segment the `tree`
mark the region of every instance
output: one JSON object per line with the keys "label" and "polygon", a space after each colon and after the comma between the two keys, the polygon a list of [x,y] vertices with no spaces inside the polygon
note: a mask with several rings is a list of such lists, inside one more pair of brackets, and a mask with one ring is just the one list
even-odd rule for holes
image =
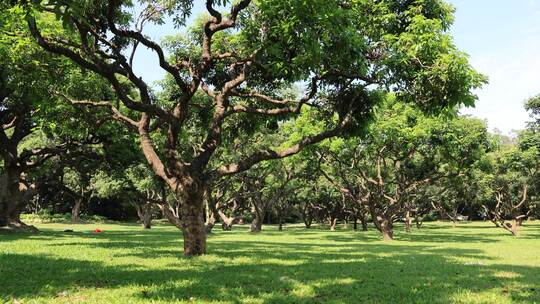
{"label": "tree", "polygon": [[539,167],[537,155],[529,155],[515,148],[508,151],[501,151],[496,153],[493,158],[488,175],[484,177],[492,198],[488,200],[482,205],[488,218],[498,227],[500,227],[508,231],[514,236],[518,236],[518,228],[521,224],[530,214],[533,210],[533,206],[528,192],[532,181],[531,178],[537,176]]}
{"label": "tree", "polygon": [[519,234],[518,228],[539,206],[538,196],[540,173],[540,138],[538,130],[538,98],[532,98],[527,103],[525,108],[531,112],[531,118],[537,119],[529,123],[527,128],[519,133],[517,140],[517,144],[513,146],[503,147],[486,158],[478,174],[482,178],[485,194],[481,202],[487,217],[498,227],[504,228],[514,236]]}
{"label": "tree", "polygon": [[525,108],[530,114],[530,118],[531,116],[532,120],[529,124],[529,129],[534,129],[538,130],[539,127],[540,129],[540,95],[530,98],[525,104]]}
{"label": "tree", "polygon": [[[23,22],[23,15],[21,9],[8,9],[3,2],[0,7],[0,151],[2,158],[0,181],[0,226],[6,226],[16,229],[37,230],[33,227],[27,226],[20,220],[20,216],[31,198],[38,193],[40,186],[54,177],[60,171],[58,166],[48,167],[46,163],[62,154],[68,156],[77,153],[82,145],[93,142],[93,138],[81,132],[79,127],[74,127],[73,120],[66,120],[65,117],[80,118],[71,108],[63,109],[56,98],[49,93],[53,86],[61,86],[67,90],[73,83],[66,76],[65,71],[74,71],[74,66],[44,51],[34,43]],[[35,174],[39,168],[46,168],[50,170],[41,174]],[[81,120],[77,125],[84,125]],[[47,23],[46,19],[41,21]]]}
{"label": "tree", "polygon": [[428,201],[435,211],[439,212],[441,219],[449,218],[455,225],[461,213],[472,206],[479,192],[479,187],[475,173],[475,168],[478,162],[482,160],[485,154],[495,149],[495,144],[487,129],[486,123],[478,119],[462,116],[448,120],[438,128],[433,131],[437,139],[436,143],[440,147],[437,152],[438,172],[442,173],[439,178],[433,180],[425,190],[421,198]]}
{"label": "tree", "polygon": [[[375,226],[382,234],[384,240],[393,240],[393,223],[401,218],[402,214],[410,212],[409,203],[413,194],[432,179],[437,168],[433,160],[435,146],[430,142],[437,119],[425,117],[418,109],[402,103],[396,102],[391,96],[386,105],[379,108],[374,123],[368,127],[367,135],[363,138],[352,138],[347,141],[338,140],[330,145],[329,150],[334,156],[327,160],[327,166],[341,169],[334,179],[327,173],[326,178],[337,184],[341,192],[367,207]],[[333,161],[336,165],[328,162]]]}
{"label": "tree", "polygon": [[[477,119],[452,115],[425,115],[413,105],[400,102],[389,96],[388,101],[377,108],[374,120],[365,136],[333,139],[319,145],[318,156],[321,162],[321,172],[330,183],[353,203],[351,212],[355,218],[360,218],[364,226],[368,213],[385,240],[391,240],[393,236],[393,222],[404,221],[406,230],[410,231],[413,220],[420,222],[420,218],[429,210],[437,210],[446,215],[448,207],[453,210],[466,203],[468,197],[465,192],[472,194],[473,190],[465,184],[469,169],[490,149],[488,133],[484,122]],[[451,193],[458,194],[458,199],[446,195]],[[432,206],[426,206],[426,201]]]}
{"label": "tree", "polygon": [[[184,255],[198,255],[206,253],[206,237],[204,221],[204,195],[212,181],[228,175],[240,173],[263,161],[286,157],[297,153],[307,146],[364,124],[372,106],[380,101],[382,91],[398,90],[401,99],[413,101],[432,112],[459,104],[472,105],[476,98],[470,90],[481,85],[485,79],[471,68],[465,55],[456,49],[447,33],[452,21],[453,8],[441,0],[403,3],[399,1],[364,2],[279,0],[263,1],[206,1],[207,14],[186,35],[174,39],[170,58],[166,57],[164,49],[143,34],[143,25],[149,22],[162,23],[164,15],[182,16],[174,19],[181,24],[189,14],[193,1],[145,1],[146,7],[137,20],[128,11],[131,1],[72,1],[16,2],[26,8],[29,28],[38,43],[47,51],[65,56],[85,69],[94,72],[107,79],[127,112],[109,101],[72,101],[76,104],[104,107],[110,111],[112,117],[125,123],[139,139],[142,151],[155,174],[167,184],[181,205],[179,219],[184,235]],[[256,151],[241,148],[230,163],[211,162],[220,152],[219,148],[235,130],[233,120],[260,116],[262,120],[291,119],[309,105],[327,125],[324,131],[298,138],[289,146],[276,149],[276,144]],[[151,49],[159,59],[159,64],[175,84],[174,98],[158,101],[148,85],[133,70],[133,57],[139,44]],[[38,14],[56,14],[70,33],[54,37],[45,33],[35,19]],[[280,92],[294,84],[303,84],[304,97],[292,98]],[[218,6],[229,4],[231,9],[226,14],[218,11]],[[205,112],[208,119],[200,121],[199,111]],[[163,134],[164,142],[157,142],[155,134]],[[137,91],[127,91],[125,83]],[[202,93],[204,103],[196,102]]]}

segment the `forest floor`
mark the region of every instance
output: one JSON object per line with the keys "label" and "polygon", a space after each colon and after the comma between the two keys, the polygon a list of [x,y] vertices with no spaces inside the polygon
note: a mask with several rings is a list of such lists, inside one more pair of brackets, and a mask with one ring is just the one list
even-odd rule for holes
{"label": "forest floor", "polygon": [[[226,233],[217,228],[208,241],[209,255],[197,258],[181,257],[181,233],[171,226],[161,225],[145,231],[135,224],[37,224],[42,233],[34,235],[8,234],[0,235],[0,303],[278,303],[540,303],[540,222],[526,223],[519,238],[514,238],[505,231],[488,223],[460,223],[456,229],[445,223],[426,223],[423,228],[406,234],[401,226],[396,228],[396,240],[390,243],[381,241],[377,231],[356,232],[343,228],[335,232],[314,228],[308,230],[298,226],[288,226],[281,232],[272,226],[265,226],[261,234],[250,234],[245,227],[238,226]],[[95,228],[103,229],[103,233],[92,233]],[[74,233],[65,233],[64,229],[73,229]]]}

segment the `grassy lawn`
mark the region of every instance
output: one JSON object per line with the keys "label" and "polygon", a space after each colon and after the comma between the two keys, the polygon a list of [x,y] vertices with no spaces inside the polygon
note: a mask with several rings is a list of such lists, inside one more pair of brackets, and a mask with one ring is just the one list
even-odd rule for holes
{"label": "grassy lawn", "polygon": [[[429,223],[423,228],[408,234],[398,227],[395,242],[383,243],[376,232],[306,230],[300,227],[287,227],[282,233],[267,225],[261,234],[251,234],[241,226],[230,232],[216,231],[209,239],[209,256],[189,259],[181,256],[181,233],[171,226],[158,226],[147,232],[131,224],[90,225],[39,224],[42,233],[35,235],[0,235],[0,302],[41,303],[277,303],[540,303],[540,221],[523,226],[521,238],[513,238],[501,229],[492,228],[489,223],[463,223],[455,229],[446,224]],[[101,234],[90,233],[97,227],[106,230]],[[63,233],[63,229],[75,229],[75,233]]]}

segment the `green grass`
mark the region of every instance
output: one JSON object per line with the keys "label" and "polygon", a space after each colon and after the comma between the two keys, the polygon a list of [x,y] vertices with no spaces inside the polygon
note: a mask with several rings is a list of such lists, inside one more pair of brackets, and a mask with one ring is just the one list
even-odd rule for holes
{"label": "green grass", "polygon": [[[408,234],[400,227],[396,233],[396,242],[383,243],[375,231],[368,232],[308,230],[298,227],[288,227],[283,233],[268,225],[261,234],[251,234],[241,226],[230,232],[217,231],[209,239],[209,255],[197,258],[181,257],[181,233],[171,226],[159,226],[147,232],[131,224],[99,225],[38,224],[42,232],[37,235],[0,235],[0,302],[43,303],[344,303],[540,303],[540,222],[525,224],[520,238],[513,238],[501,229],[492,228],[488,223],[463,223],[455,229],[446,224],[428,223],[426,227]],[[97,227],[104,229],[102,234],[90,233]],[[75,229],[75,234],[61,232],[69,228]]]}

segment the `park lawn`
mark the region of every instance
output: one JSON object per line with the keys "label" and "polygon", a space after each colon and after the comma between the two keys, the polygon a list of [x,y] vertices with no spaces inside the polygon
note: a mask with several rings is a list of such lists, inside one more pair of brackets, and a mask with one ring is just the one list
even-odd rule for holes
{"label": "park lawn", "polygon": [[[342,229],[335,232],[291,226],[280,232],[274,227],[266,226],[261,234],[250,234],[245,227],[236,227],[233,231],[223,232],[218,229],[208,238],[209,255],[197,258],[181,257],[181,234],[176,228],[164,225],[145,231],[133,224],[80,224],[38,224],[42,232],[36,235],[0,234],[0,302],[39,303],[319,303],[540,303],[540,221],[523,226],[521,238],[513,238],[503,230],[494,228],[488,223],[462,223],[456,229],[445,223],[428,223],[421,229],[408,234],[398,227],[395,242],[381,242],[376,231],[358,232]],[[94,228],[104,229],[102,234],[91,233]],[[64,229],[74,229],[75,233],[64,233]]]}

